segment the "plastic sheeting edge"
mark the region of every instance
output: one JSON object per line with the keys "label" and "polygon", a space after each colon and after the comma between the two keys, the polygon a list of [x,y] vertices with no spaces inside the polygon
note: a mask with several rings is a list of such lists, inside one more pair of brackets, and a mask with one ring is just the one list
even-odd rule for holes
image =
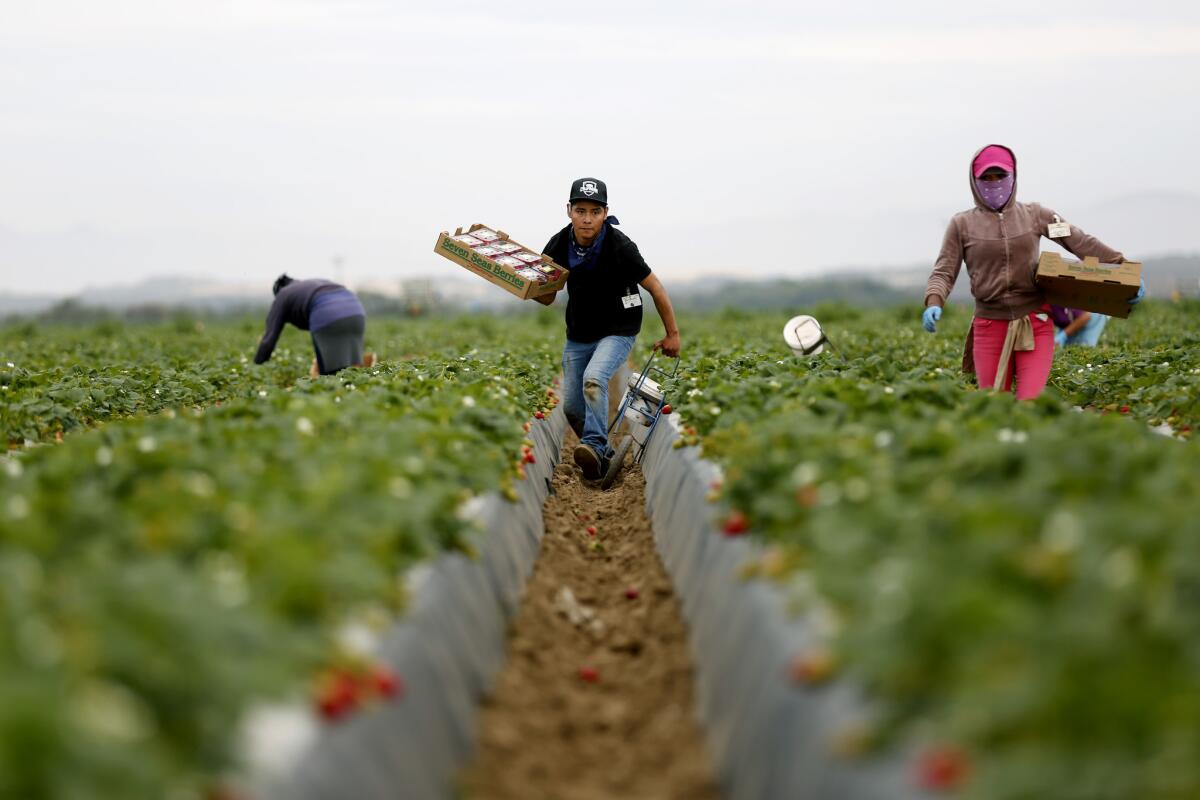
{"label": "plastic sheeting edge", "polygon": [[717,466],[700,458],[697,448],[676,448],[678,421],[658,426],[642,461],[646,484],[646,512],[652,522],[657,548],[684,606],[697,674],[697,713],[704,727],[721,784],[729,800],[814,800],[835,797],[845,800],[913,800],[929,796],[914,783],[906,753],[880,758],[849,759],[835,755],[836,741],[848,734],[863,717],[864,704],[858,692],[844,680],[817,688],[798,687],[788,679],[791,660],[812,636],[806,621],[787,615],[784,593],[764,581],[745,581],[738,576],[739,566],[760,552],[760,546],[746,539],[723,537],[714,518],[716,508],[705,500],[711,483],[722,474]]}
{"label": "plastic sheeting edge", "polygon": [[430,563],[415,592],[411,611],[383,636],[377,658],[400,674],[407,688],[404,698],[366,711],[334,726],[325,726],[288,773],[268,784],[261,795],[272,800],[396,800],[450,800],[455,797],[454,777],[473,752],[478,705],[506,659],[507,621],[515,612],[525,583],[532,570],[544,530],[542,509],[561,450],[567,422],[560,404],[545,420],[535,421],[530,431],[536,463],[526,465],[526,480],[516,483],[517,503],[507,502],[495,492],[484,497],[475,515],[487,526],[477,539],[480,555],[474,560],[458,554],[441,555]]}

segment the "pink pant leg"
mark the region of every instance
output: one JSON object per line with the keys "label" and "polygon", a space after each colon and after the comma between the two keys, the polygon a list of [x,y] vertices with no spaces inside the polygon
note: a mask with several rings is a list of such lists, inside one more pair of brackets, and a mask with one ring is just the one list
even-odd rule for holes
{"label": "pink pant leg", "polygon": [[[976,317],[972,322],[973,334],[973,355],[978,383],[981,389],[990,389],[994,384],[1005,337],[1007,333],[1008,322],[1004,320],[991,320]],[[1004,390],[1008,391],[1011,386],[1011,374],[1005,378]]]}
{"label": "pink pant leg", "polygon": [[[1037,315],[1043,312],[1034,312],[1031,316],[1035,345],[1035,349],[1031,351],[1015,351],[1008,367],[1003,386],[1003,391],[1010,391],[1013,383],[1013,367],[1015,364],[1018,399],[1032,399],[1038,397],[1047,383],[1054,352],[1054,327],[1050,319],[1042,320]],[[1009,323],[1005,320],[992,320],[977,318],[972,321],[973,331],[973,354],[979,387],[989,390],[994,384]]]}
{"label": "pink pant leg", "polygon": [[1039,319],[1039,312],[1035,312],[1031,319],[1034,335],[1035,349],[1031,351],[1019,351],[1014,354],[1018,400],[1027,400],[1036,398],[1041,394],[1047,383],[1052,364],[1054,352],[1054,324],[1048,318],[1044,320]]}

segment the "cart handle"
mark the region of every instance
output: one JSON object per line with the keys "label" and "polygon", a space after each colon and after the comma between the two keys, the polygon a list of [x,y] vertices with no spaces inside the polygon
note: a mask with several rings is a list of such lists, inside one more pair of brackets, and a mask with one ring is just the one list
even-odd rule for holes
{"label": "cart handle", "polygon": [[[680,358],[677,356],[673,358],[674,364],[673,368],[669,372],[665,369],[651,366],[659,351],[652,349],[651,353],[644,366],[641,372],[643,381],[651,369],[656,373],[668,379],[674,379],[677,375],[680,364]],[[640,380],[638,387],[640,391]]]}

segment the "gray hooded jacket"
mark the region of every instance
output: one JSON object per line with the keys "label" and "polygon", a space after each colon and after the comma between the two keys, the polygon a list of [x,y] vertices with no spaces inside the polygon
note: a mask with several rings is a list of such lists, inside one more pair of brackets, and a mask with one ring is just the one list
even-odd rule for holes
{"label": "gray hooded jacket", "polygon": [[[1006,205],[997,212],[984,203],[976,187],[972,167],[982,148],[972,158],[968,169],[969,183],[975,202],[974,208],[956,214],[949,223],[937,261],[927,283],[925,305],[944,306],[957,278],[961,266],[965,262],[975,303],[975,316],[986,319],[1015,320],[1038,309],[1046,302],[1034,279],[1042,237],[1048,237],[1048,226],[1055,221],[1055,211],[1035,203],[1016,202],[1015,155],[1013,193]],[[1072,225],[1070,236],[1053,240],[1078,257],[1095,256],[1103,263],[1122,263],[1125,259],[1122,254]]]}

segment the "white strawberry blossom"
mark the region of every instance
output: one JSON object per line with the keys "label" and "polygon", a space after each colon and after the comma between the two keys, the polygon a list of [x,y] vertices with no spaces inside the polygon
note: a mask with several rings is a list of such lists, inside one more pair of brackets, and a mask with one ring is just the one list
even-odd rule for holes
{"label": "white strawberry blossom", "polygon": [[13,519],[21,519],[26,517],[29,512],[29,505],[27,500],[21,495],[13,495],[8,501],[6,508],[9,517]]}
{"label": "white strawberry blossom", "polygon": [[847,499],[853,502],[862,502],[870,495],[870,486],[868,482],[860,477],[855,477],[846,481],[844,489],[845,495]]}
{"label": "white strawberry blossom", "polygon": [[819,468],[815,463],[809,462],[802,462],[793,469],[792,476],[792,481],[795,486],[806,486],[815,483],[819,476]]}
{"label": "white strawberry blossom", "polygon": [[1060,509],[1049,516],[1043,525],[1042,536],[1043,543],[1052,551],[1065,554],[1077,550],[1083,540],[1085,532],[1083,528],[1083,524],[1078,515],[1071,511]]}
{"label": "white strawberry blossom", "polygon": [[1137,576],[1138,564],[1135,554],[1128,548],[1123,547],[1113,551],[1102,564],[1101,571],[1106,582],[1114,589],[1119,589],[1129,586]]}

